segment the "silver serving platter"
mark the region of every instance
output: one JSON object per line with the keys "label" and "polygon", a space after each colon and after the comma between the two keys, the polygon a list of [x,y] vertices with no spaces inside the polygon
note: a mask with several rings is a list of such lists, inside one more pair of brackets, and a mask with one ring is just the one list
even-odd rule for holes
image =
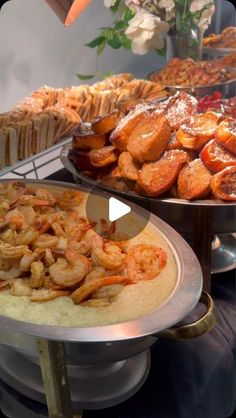
{"label": "silver serving platter", "polygon": [[208,47],[204,46],[202,52],[205,54],[207,54],[215,57],[219,56],[223,56],[232,54],[236,53],[236,48],[220,48]]}
{"label": "silver serving platter", "polygon": [[[79,353],[81,359],[85,358],[85,363],[88,364],[88,355],[90,362],[100,356],[101,361],[107,356],[105,361],[109,361],[109,354],[111,358],[118,356],[126,358],[144,350],[150,343],[149,339],[144,337],[156,335],[162,330],[169,328],[183,319],[195,306],[198,302],[202,291],[202,275],[200,265],[193,251],[183,238],[173,229],[160,219],[151,214],[149,221],[153,229],[157,231],[167,242],[173,254],[176,263],[177,275],[176,286],[172,293],[163,303],[160,307],[146,315],[134,320],[112,325],[82,328],[58,326],[41,325],[14,319],[1,315],[0,318],[0,342],[4,344],[27,348],[27,344],[32,340],[23,339],[24,335],[56,341],[73,342],[84,343],[80,346],[83,347]],[[74,188],[76,185],[62,182],[26,180],[27,184],[35,184],[41,186],[53,186],[62,187],[63,189]],[[132,203],[128,203],[132,210],[140,216],[145,216],[145,210]],[[91,191],[84,187],[80,187],[81,191],[85,193],[90,193]],[[104,191],[102,195],[105,199],[110,197]],[[84,349],[93,346],[93,352]],[[21,338],[15,339],[18,334],[23,334]],[[119,348],[119,352],[115,349],[114,345]],[[120,352],[123,347],[123,353]]]}
{"label": "silver serving platter", "polygon": [[173,94],[177,92],[178,91],[185,91],[185,92],[193,95],[202,97],[208,95],[210,95],[217,91],[221,92],[222,96],[225,97],[231,97],[235,95],[236,78],[234,79],[223,82],[209,85],[199,86],[177,86],[179,85],[173,86],[169,85],[165,86],[166,90]]}
{"label": "silver serving platter", "polygon": [[114,194],[116,194],[128,200],[136,203],[149,210],[169,224],[180,233],[188,234],[192,232],[192,228],[196,209],[200,207],[206,207],[212,210],[213,228],[213,233],[218,233],[235,232],[236,206],[236,202],[227,202],[216,199],[209,199],[190,201],[184,199],[170,198],[152,198],[141,196],[132,191],[122,191],[116,190],[102,183],[92,179],[85,175],[75,167],[68,157],[71,146],[71,144],[65,144],[62,149],[60,158],[64,166],[74,177],[75,181],[90,187],[91,188],[99,188]]}

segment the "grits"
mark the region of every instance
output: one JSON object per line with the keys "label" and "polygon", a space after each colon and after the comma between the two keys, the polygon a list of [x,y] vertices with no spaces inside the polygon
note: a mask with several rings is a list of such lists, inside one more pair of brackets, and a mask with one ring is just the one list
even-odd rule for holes
{"label": "grits", "polygon": [[[125,286],[118,296],[116,300],[107,306],[101,307],[96,307],[75,305],[70,297],[62,297],[46,302],[32,302],[28,296],[17,297],[10,295],[9,290],[0,291],[0,315],[37,324],[76,327],[87,327],[114,324],[136,319],[156,309],[166,301],[173,292],[177,283],[177,269],[174,256],[166,241],[155,229],[151,224],[148,224],[141,234],[129,241],[130,245],[141,243],[151,244],[163,248],[167,253],[167,263],[165,267],[156,278],[146,281],[142,280],[133,285]],[[132,220],[132,224],[126,226],[125,230],[133,227],[134,223],[139,221],[137,216]],[[54,186],[52,191],[57,194],[57,188],[60,193],[62,189]],[[78,210],[84,210],[85,200]]]}

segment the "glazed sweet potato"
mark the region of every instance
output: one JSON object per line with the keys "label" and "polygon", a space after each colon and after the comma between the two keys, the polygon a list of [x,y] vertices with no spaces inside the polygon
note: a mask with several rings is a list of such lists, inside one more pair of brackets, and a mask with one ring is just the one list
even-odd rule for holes
{"label": "glazed sweet potato", "polygon": [[205,145],[200,154],[200,157],[202,161],[207,168],[214,173],[219,172],[228,166],[231,166],[236,165],[236,157],[225,148],[219,143],[215,140],[211,140]]}
{"label": "glazed sweet potato", "polygon": [[216,198],[225,200],[230,201],[236,201],[236,166],[230,166],[232,167],[227,167],[223,170],[213,176],[211,182],[211,188],[212,192]]}
{"label": "glazed sweet potato", "polygon": [[133,159],[141,163],[149,161],[154,161],[158,159],[165,150],[171,136],[171,130],[169,125],[165,117],[154,112],[150,113],[145,112],[139,120],[133,130],[128,139],[127,148]]}
{"label": "glazed sweet potato", "polygon": [[148,163],[144,164],[142,168],[139,172],[138,177],[136,190],[140,193],[151,197],[155,197],[160,195],[171,189],[174,184],[183,165],[187,163],[188,159],[188,156],[186,152],[181,150],[173,150],[165,153],[165,155],[159,160],[153,163]]}
{"label": "glazed sweet potato", "polygon": [[181,198],[191,200],[205,198],[208,194],[210,190],[210,186],[212,175],[208,169],[204,165],[201,159],[195,159],[184,166],[180,172],[178,178],[178,188],[177,192],[180,199]]}
{"label": "glazed sweet potato", "polygon": [[236,155],[236,119],[230,118],[226,118],[228,119],[223,120],[218,126],[215,132],[215,139],[221,144],[230,152]]}

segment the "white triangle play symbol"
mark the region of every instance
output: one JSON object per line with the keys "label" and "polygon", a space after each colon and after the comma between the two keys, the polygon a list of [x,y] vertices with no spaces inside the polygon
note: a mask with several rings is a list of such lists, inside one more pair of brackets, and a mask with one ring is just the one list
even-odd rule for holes
{"label": "white triangle play symbol", "polygon": [[110,199],[109,197],[109,221],[112,222],[122,217],[130,212],[131,212],[131,208],[127,205],[115,198],[111,197]]}

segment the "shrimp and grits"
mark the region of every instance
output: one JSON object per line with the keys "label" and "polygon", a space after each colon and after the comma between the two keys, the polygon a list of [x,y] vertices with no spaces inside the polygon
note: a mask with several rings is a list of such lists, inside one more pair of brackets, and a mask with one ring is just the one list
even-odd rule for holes
{"label": "shrimp and grits", "polygon": [[148,224],[142,232],[134,238],[121,240],[114,223],[108,224],[103,218],[96,222],[85,217],[85,203],[87,194],[76,189],[67,189],[57,186],[26,184],[22,182],[13,181],[0,184],[0,315],[35,323],[82,327],[112,324],[134,319],[146,314],[160,306],[172,293],[176,285],[177,275],[174,256],[165,239]]}

